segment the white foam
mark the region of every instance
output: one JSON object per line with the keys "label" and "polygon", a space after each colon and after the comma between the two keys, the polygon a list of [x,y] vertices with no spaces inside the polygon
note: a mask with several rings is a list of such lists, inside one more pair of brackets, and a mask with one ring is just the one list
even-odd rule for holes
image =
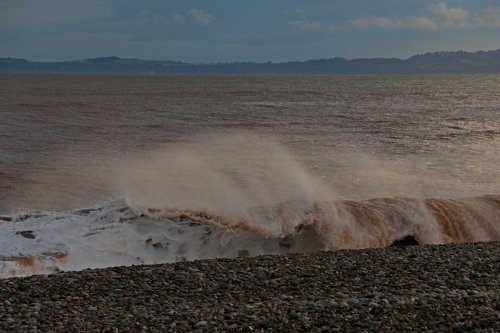
{"label": "white foam", "polygon": [[[278,243],[270,241],[258,233],[219,228],[214,225],[198,224],[176,221],[166,218],[140,217],[127,208],[122,200],[108,203],[87,211],[83,215],[81,211],[56,213],[51,212],[14,216],[12,222],[0,222],[0,259],[0,277],[19,276],[37,273],[50,273],[56,270],[79,270],[89,268],[100,268],[121,265],[152,264],[208,258],[227,257],[236,257],[241,250],[247,250],[250,255],[279,253],[280,249]],[[30,262],[30,267],[26,267],[26,262],[16,262],[17,258],[33,258],[36,262]],[[29,237],[22,236],[21,232],[27,233]],[[62,259],[55,260],[56,255]]]}

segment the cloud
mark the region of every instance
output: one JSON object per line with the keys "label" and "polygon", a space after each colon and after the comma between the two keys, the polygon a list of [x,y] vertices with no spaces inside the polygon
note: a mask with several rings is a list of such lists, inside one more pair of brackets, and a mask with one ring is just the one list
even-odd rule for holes
{"label": "cloud", "polygon": [[429,31],[431,32],[438,31],[440,30],[440,26],[435,22],[425,17],[420,17],[410,16],[405,19],[405,20],[407,27],[416,29]]}
{"label": "cloud", "polygon": [[461,28],[466,28],[471,27],[469,20],[469,12],[462,8],[457,7],[455,8],[449,7],[443,2],[441,2],[430,6],[429,7],[430,12],[436,16],[440,21],[440,25],[450,29]]}
{"label": "cloud", "polygon": [[296,20],[288,22],[289,24],[290,25],[304,31],[319,31],[323,30],[321,23],[321,22],[318,21],[312,22],[300,20]]}
{"label": "cloud", "polygon": [[465,9],[458,7],[453,8],[447,6],[445,3],[441,2],[434,5],[429,6],[429,10],[436,18],[436,19],[441,27],[449,29],[459,29],[483,27],[500,27],[500,7],[490,8],[485,9],[481,14],[477,14],[472,20],[470,13]]}
{"label": "cloud", "polygon": [[35,27],[40,24],[45,25],[51,25],[81,22],[91,22],[112,17],[114,13],[108,2],[99,0],[78,1],[72,0],[49,0],[45,1],[29,0],[22,1],[8,0],[3,0],[0,6],[0,26],[15,28],[21,26],[25,28],[28,26]]}
{"label": "cloud", "polygon": [[175,13],[174,16],[174,22],[179,23],[184,23],[185,21],[185,20],[184,16],[178,13]]}
{"label": "cloud", "polygon": [[195,8],[189,9],[189,13],[194,23],[202,25],[210,25],[215,19],[215,17],[209,14],[204,12],[203,10]]}
{"label": "cloud", "polygon": [[[407,29],[420,30],[430,32],[435,32],[442,29],[439,23],[434,19],[422,16],[408,16],[400,18],[394,18],[383,16],[373,16],[369,17],[360,17],[337,23],[323,23],[320,21],[298,20],[293,20],[288,22],[290,26],[303,31],[320,31],[334,33],[341,32],[341,31],[374,29],[385,30]],[[455,8],[449,8],[441,3],[436,5],[435,11],[439,13],[439,17],[446,21],[452,22],[455,26],[461,24],[463,16],[462,10]],[[469,14],[467,12],[466,19]]]}
{"label": "cloud", "polygon": [[441,30],[438,24],[428,18],[422,17],[409,16],[398,20],[385,17],[379,17],[359,18],[348,21],[348,27],[358,29],[373,29],[371,28],[380,29],[415,29],[419,30],[432,31],[430,32]]}
{"label": "cloud", "polygon": [[372,17],[370,18],[360,18],[354,19],[349,21],[349,25],[357,29],[379,28],[382,29],[393,29],[398,27],[401,25],[399,22],[383,17]]}
{"label": "cloud", "polygon": [[497,8],[487,8],[485,11],[484,15],[476,17],[475,21],[478,25],[482,26],[493,27],[500,27],[500,7],[495,7]]}
{"label": "cloud", "polygon": [[482,27],[500,27],[500,7],[492,8],[488,8],[481,13],[472,18],[468,10],[460,7],[449,7],[445,2],[439,2],[427,7],[428,15],[422,16],[408,16],[396,18],[392,17],[382,16],[358,17],[342,22],[329,24],[318,21],[297,20],[289,21],[289,25],[297,29],[307,31],[341,32],[341,31],[374,29],[383,30],[397,30],[408,29],[432,32],[436,32],[444,30],[453,30],[468,29]]}

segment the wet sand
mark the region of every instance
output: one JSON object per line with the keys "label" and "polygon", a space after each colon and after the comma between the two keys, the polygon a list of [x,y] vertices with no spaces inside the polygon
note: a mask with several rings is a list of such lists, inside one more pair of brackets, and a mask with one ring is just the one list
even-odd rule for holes
{"label": "wet sand", "polygon": [[89,270],[0,280],[0,331],[58,331],[62,332],[125,331],[232,331],[330,332],[343,331],[426,331],[495,332],[500,330],[500,242],[428,246],[413,246],[311,253],[293,255],[199,261],[149,266],[116,267],[98,270]]}

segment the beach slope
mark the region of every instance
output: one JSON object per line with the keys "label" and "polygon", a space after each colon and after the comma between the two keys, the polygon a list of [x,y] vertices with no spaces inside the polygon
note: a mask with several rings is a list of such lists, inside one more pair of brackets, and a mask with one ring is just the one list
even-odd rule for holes
{"label": "beach slope", "polygon": [[117,267],[0,280],[0,331],[72,331],[76,332],[99,331],[210,331],[279,331],[283,332],[304,331],[318,332],[341,331],[372,332],[395,331],[475,331],[494,332],[500,330],[500,242],[396,247],[378,249],[350,250],[248,258],[209,260],[150,266]]}

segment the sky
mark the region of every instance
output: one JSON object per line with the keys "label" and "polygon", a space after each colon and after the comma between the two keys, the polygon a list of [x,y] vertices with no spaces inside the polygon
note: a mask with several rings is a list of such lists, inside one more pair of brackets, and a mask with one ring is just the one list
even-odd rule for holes
{"label": "sky", "polygon": [[348,58],[385,57],[407,58],[415,54],[437,51],[468,51],[500,49],[500,0],[349,0],[343,1],[309,0],[70,0],[0,0],[0,57],[23,58],[34,61],[49,61],[72,60],[105,56],[207,63],[241,61],[284,61],[342,57]]}

